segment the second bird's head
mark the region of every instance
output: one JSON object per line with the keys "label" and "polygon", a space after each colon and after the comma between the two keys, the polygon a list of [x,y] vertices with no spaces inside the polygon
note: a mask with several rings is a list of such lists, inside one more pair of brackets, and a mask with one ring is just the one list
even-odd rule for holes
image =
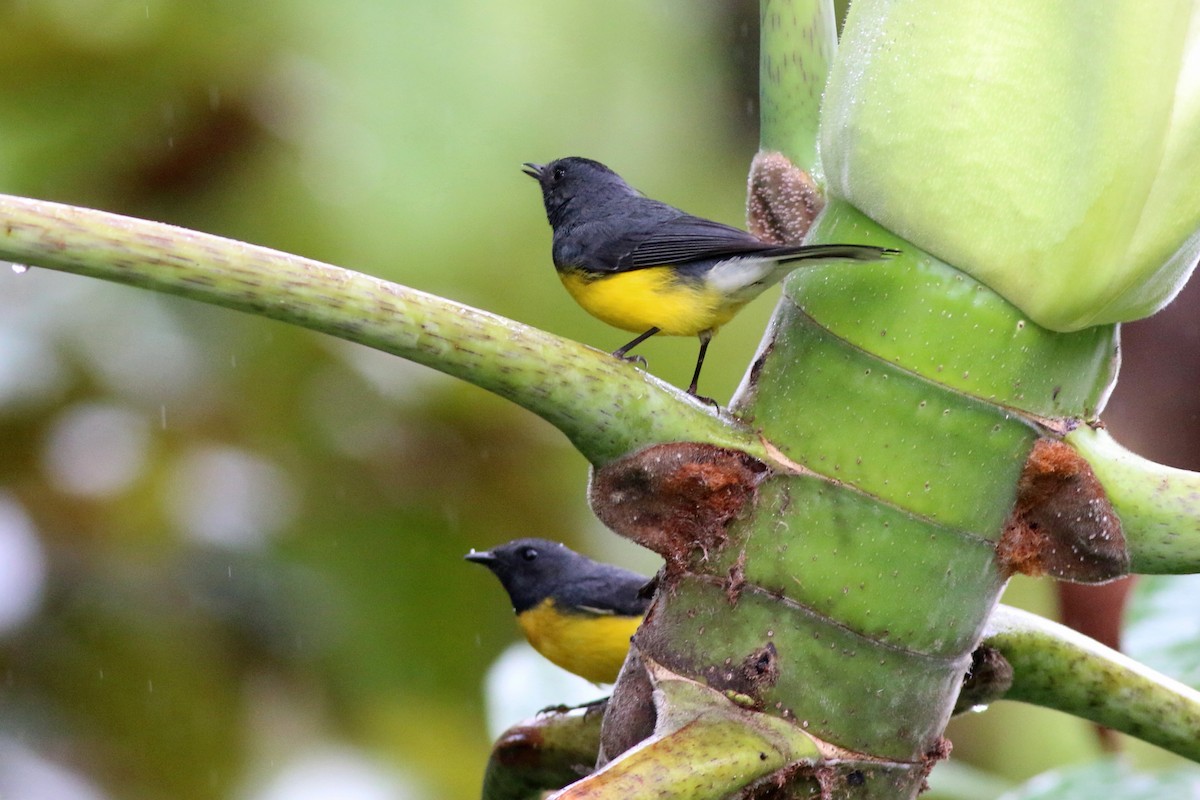
{"label": "second bird's head", "polygon": [[484,565],[495,574],[509,595],[515,610],[519,613],[535,606],[551,594],[570,575],[571,567],[584,558],[560,543],[542,539],[526,538],[512,541],[487,551],[472,552],[465,556],[467,560]]}

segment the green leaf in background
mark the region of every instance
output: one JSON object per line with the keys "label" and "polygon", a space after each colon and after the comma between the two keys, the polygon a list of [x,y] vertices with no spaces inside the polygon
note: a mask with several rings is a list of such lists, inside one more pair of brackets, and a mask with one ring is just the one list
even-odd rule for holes
{"label": "green leaf in background", "polygon": [[1117,760],[1105,760],[1045,773],[1034,778],[1015,791],[1003,795],[998,800],[1097,800],[1101,798],[1119,798],[1123,800],[1178,800],[1200,797],[1200,769],[1184,768],[1154,774],[1137,772]]}
{"label": "green leaf in background", "polygon": [[1123,649],[1132,657],[1194,688],[1200,688],[1200,602],[1200,575],[1180,576],[1144,576],[1138,581],[1126,613],[1126,625],[1123,635]]}

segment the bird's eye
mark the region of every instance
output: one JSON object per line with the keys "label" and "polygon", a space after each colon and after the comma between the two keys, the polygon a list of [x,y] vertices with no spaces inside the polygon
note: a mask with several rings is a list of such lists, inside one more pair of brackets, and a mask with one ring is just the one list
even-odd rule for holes
{"label": "bird's eye", "polygon": [[565,168],[560,165],[554,168],[552,172],[552,180],[556,182],[560,181],[565,175]]}
{"label": "bird's eye", "polygon": [[522,549],[520,554],[523,560],[528,561],[532,561],[536,559],[539,554],[536,548],[530,547],[526,547]]}

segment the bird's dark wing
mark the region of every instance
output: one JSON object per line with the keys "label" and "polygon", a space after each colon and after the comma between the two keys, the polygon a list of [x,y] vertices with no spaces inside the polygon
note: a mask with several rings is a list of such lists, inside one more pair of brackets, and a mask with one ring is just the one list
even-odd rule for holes
{"label": "bird's dark wing", "polygon": [[635,246],[617,259],[618,269],[632,269],[771,251],[774,247],[737,228],[713,221],[685,214],[662,222],[644,234]]}
{"label": "bird's dark wing", "polygon": [[821,259],[875,260],[889,253],[881,248],[856,245],[775,245],[765,242],[738,228],[690,215],[666,204],[646,198],[638,198],[632,203],[627,197],[623,203],[606,213],[596,213],[556,229],[552,253],[556,266],[580,268],[593,272],[613,273],[665,265],[756,255],[778,260]]}
{"label": "bird's dark wing", "polygon": [[623,616],[640,616],[645,613],[650,601],[650,597],[639,597],[639,591],[649,581],[644,576],[608,565],[597,565],[600,569],[573,581],[571,585],[556,593],[565,605],[601,613],[611,613]]}

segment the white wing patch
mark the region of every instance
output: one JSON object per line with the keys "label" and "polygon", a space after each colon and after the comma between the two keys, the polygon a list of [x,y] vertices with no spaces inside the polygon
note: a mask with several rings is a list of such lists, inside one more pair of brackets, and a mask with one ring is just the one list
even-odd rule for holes
{"label": "white wing patch", "polygon": [[582,610],[597,615],[615,615],[615,611],[611,609],[604,609],[580,604],[576,607]]}

